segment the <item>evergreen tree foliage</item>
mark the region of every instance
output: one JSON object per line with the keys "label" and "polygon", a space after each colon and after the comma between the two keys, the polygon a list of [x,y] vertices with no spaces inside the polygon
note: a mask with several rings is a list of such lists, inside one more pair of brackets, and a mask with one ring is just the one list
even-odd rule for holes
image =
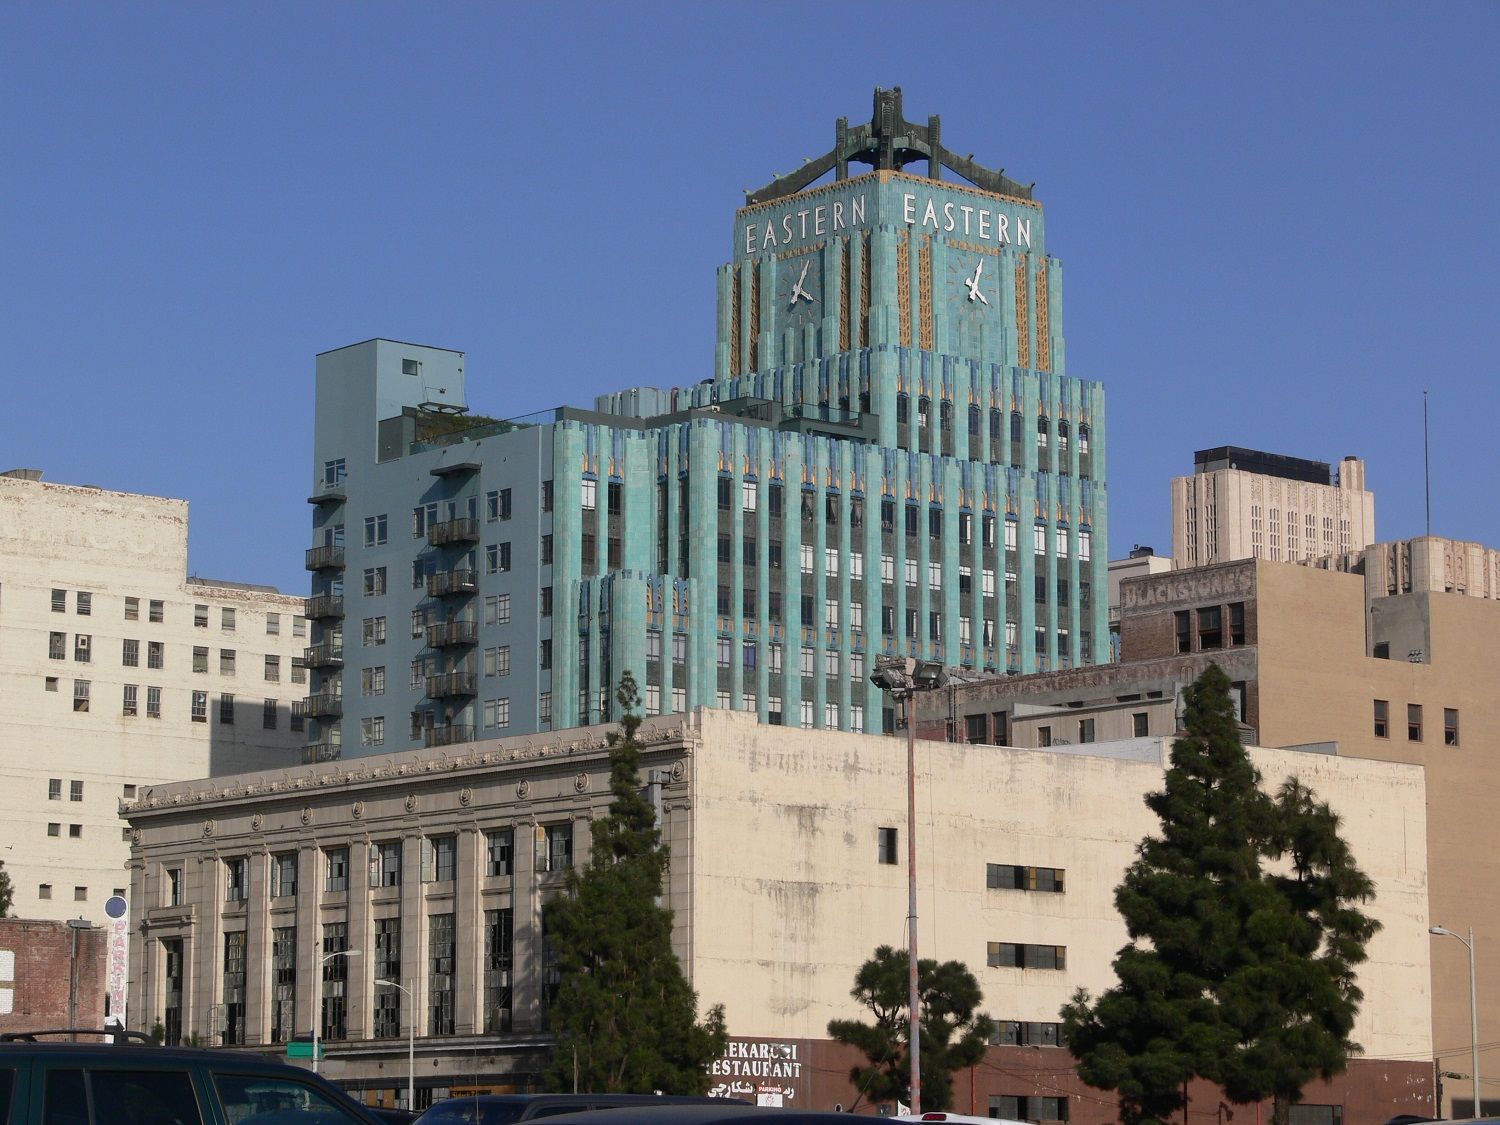
{"label": "evergreen tree foliage", "polygon": [[8,917],[13,903],[13,889],[9,875],[4,870],[4,862],[0,860],[0,918]]}
{"label": "evergreen tree foliage", "polygon": [[1068,1042],[1085,1082],[1119,1092],[1121,1119],[1129,1125],[1162,1122],[1183,1106],[1183,1085],[1194,1076],[1216,1081],[1237,1104],[1274,1097],[1281,1125],[1308,1079],[1336,1075],[1359,1048],[1349,1037],[1361,997],[1353,972],[1378,925],[1357,908],[1374,893],[1338,832],[1338,818],[1305,787],[1289,779],[1273,799],[1260,788],[1261,778],[1239,740],[1228,678],[1213,664],[1187,692],[1183,736],[1174,743],[1163,790],[1146,796],[1146,804],[1161,820],[1160,835],[1144,839],[1114,898],[1131,940],[1113,963],[1119,983],[1093,1001],[1083,989],[1062,1012]]}
{"label": "evergreen tree foliage", "polygon": [[[836,1019],[827,1026],[832,1039],[860,1048],[869,1064],[852,1068],[851,1080],[871,1101],[910,1101],[910,1068],[908,1036],[908,954],[904,951],[881,945],[857,972],[851,996],[872,1013],[873,1023]],[[984,1053],[993,1025],[991,1018],[976,1011],[983,998],[977,980],[962,962],[918,959],[918,990],[920,999],[922,1108],[924,1112],[947,1109],[952,1103],[951,1077],[954,1071],[977,1063]]]}
{"label": "evergreen tree foliage", "polygon": [[593,825],[590,865],[569,870],[565,892],[544,905],[544,925],[549,947],[556,954],[561,980],[550,1014],[555,1050],[546,1076],[551,1089],[577,1089],[595,1092],[702,1094],[708,1086],[708,1066],[728,1043],[722,1005],[711,1009],[702,1023],[696,1022],[696,998],[671,947],[672,911],[658,904],[668,861],[651,804],[641,793],[637,731],[641,723],[637,685],[629,672],[623,674],[616,697],[622,711],[621,732],[609,735],[612,801],[608,815]]}

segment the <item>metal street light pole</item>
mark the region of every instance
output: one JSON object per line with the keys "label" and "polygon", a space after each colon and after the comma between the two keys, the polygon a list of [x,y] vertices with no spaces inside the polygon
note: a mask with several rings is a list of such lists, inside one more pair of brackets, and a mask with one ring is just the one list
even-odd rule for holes
{"label": "metal street light pole", "polygon": [[361,949],[347,949],[332,952],[322,956],[319,965],[316,1000],[312,1023],[312,1072],[317,1075],[319,1067],[319,1038],[322,1015],[321,1002],[322,968],[331,960],[338,957],[354,958],[361,956]]}
{"label": "metal street light pole", "polygon": [[910,1113],[921,1115],[920,1019],[916,844],[915,749],[915,725],[914,696],[919,691],[933,690],[942,686],[944,678],[942,667],[935,662],[895,657],[879,657],[870,680],[900,703],[907,731],[908,949],[908,1004],[910,1083]]}
{"label": "metal street light pole", "polygon": [[374,985],[396,988],[406,995],[408,1012],[408,1101],[407,1110],[415,1113],[414,1080],[414,1036],[417,1016],[413,993],[409,988],[392,980],[376,978]]}
{"label": "metal street light pole", "polygon": [[1481,1117],[1481,1096],[1479,1066],[1479,1043],[1475,952],[1472,927],[1468,928],[1468,938],[1441,926],[1430,926],[1429,933],[1436,935],[1453,937],[1465,945],[1468,950],[1471,1018],[1471,1070],[1473,1097],[1473,1118]]}

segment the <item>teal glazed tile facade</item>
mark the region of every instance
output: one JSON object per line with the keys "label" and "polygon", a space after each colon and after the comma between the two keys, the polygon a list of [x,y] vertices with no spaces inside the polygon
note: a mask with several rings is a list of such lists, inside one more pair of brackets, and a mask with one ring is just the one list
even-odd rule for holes
{"label": "teal glazed tile facade", "polygon": [[[877,654],[909,654],[980,673],[1024,673],[1107,661],[1105,407],[1102,385],[1065,374],[1060,263],[1046,255],[1044,218],[1037,203],[897,171],[872,171],[737,212],[733,261],[719,270],[715,379],[680,390],[637,388],[600,397],[593,411],[565,408],[515,422],[466,418],[462,353],[376,340],[319,356],[313,571],[312,705],[312,753],[344,756],[579,725],[617,718],[612,693],[622,671],[633,671],[652,714],[715,706],[755,711],[763,722],[865,731],[890,726],[886,700],[868,679]],[[315,549],[339,543],[339,568]]]}

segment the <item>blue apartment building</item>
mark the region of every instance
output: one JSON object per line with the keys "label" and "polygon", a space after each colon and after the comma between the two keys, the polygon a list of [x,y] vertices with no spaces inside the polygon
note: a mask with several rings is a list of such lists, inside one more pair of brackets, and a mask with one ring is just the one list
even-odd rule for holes
{"label": "blue apartment building", "polygon": [[635,675],[647,713],[676,713],[702,706],[752,710],[763,722],[858,731],[894,728],[889,702],[868,678],[878,654],[910,655],[981,674],[1026,673],[1108,661],[1104,387],[1066,374],[1060,261],[1047,254],[1043,212],[1030,189],[943,147],[939,120],[905,122],[899,90],[878,90],[870,124],[838,123],[834,150],[749,195],[734,217],[733,259],[719,270],[713,377],[679,389],[632,388],[524,419],[486,418],[468,410],[464,353],[377,338],[318,356],[311,570],[309,758],[344,757],[603,722],[618,717],[613,693],[624,670]]}

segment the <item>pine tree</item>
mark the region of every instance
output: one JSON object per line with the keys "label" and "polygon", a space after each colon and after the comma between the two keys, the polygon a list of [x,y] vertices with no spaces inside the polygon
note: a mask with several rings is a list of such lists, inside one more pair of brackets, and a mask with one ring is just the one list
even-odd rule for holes
{"label": "pine tree", "polygon": [[13,901],[13,889],[9,875],[4,870],[4,862],[0,860],[0,918],[8,917]]}
{"label": "pine tree", "polygon": [[[1306,1080],[1337,1073],[1357,1047],[1348,1037],[1361,996],[1353,974],[1377,925],[1356,909],[1373,891],[1337,831],[1338,819],[1301,784],[1288,780],[1274,800],[1261,790],[1260,777],[1240,742],[1226,675],[1214,664],[1187,690],[1183,737],[1175,741],[1163,790],[1145,798],[1162,823],[1160,836],[1144,840],[1115,897],[1131,940],[1113,964],[1120,983],[1093,1002],[1083,989],[1063,1011],[1066,1035],[1085,1082],[1119,1092],[1121,1119],[1131,1124],[1163,1121],[1183,1105],[1183,1086],[1193,1076],[1214,1080],[1238,1104],[1275,1096],[1281,1125]],[[1263,860],[1286,861],[1287,874],[1267,873]]]}
{"label": "pine tree", "polygon": [[671,947],[672,911],[658,904],[668,861],[652,806],[641,793],[636,732],[640,725],[637,685],[628,671],[622,677],[616,697],[622,710],[621,732],[609,735],[612,803],[608,815],[594,824],[590,865],[570,870],[565,893],[544,905],[544,926],[550,949],[556,953],[561,982],[550,1015],[555,1044],[547,1076],[550,1087],[561,1090],[577,1089],[595,1092],[653,1092],[700,1095],[708,1087],[708,1066],[727,1044],[722,1005],[711,1009],[702,1023],[696,1022],[696,998]]}
{"label": "pine tree", "polygon": [[[883,945],[858,970],[851,996],[872,1013],[873,1023],[836,1019],[827,1025],[831,1038],[861,1049],[868,1065],[851,1069],[851,1080],[871,1101],[910,1101],[910,1065],[908,1045],[908,954]],[[976,1011],[983,997],[976,979],[962,962],[918,959],[918,989],[920,1001],[922,1110],[944,1110],[952,1104],[951,1076],[955,1070],[976,1064],[983,1055],[994,1022]]]}

